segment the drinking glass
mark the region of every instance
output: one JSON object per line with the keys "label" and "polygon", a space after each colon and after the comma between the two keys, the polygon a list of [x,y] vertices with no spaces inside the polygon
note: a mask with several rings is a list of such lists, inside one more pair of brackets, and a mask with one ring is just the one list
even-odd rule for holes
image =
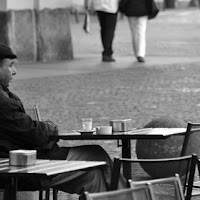
{"label": "drinking glass", "polygon": [[82,127],[84,131],[91,131],[92,129],[92,118],[82,118]]}

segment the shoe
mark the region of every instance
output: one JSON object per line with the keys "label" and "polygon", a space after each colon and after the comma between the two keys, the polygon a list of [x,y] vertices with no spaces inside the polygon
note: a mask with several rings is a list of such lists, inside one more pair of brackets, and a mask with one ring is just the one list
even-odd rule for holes
{"label": "shoe", "polygon": [[112,56],[103,56],[102,61],[105,62],[115,62],[115,60],[116,59],[112,58]]}
{"label": "shoe", "polygon": [[138,62],[142,62],[140,63],[144,62],[145,62],[145,61],[144,57],[137,56],[139,57],[137,57]]}

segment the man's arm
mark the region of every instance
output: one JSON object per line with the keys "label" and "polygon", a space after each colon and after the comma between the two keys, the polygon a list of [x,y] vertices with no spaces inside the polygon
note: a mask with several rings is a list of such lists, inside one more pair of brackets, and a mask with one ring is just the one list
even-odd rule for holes
{"label": "man's arm", "polygon": [[52,122],[36,121],[32,120],[30,116],[25,113],[24,112],[23,108],[19,105],[1,101],[0,112],[0,121],[1,139],[6,139],[12,142],[12,143],[27,147],[43,147],[48,146],[49,142],[50,142],[49,137],[51,135],[59,134],[58,133],[57,125]]}
{"label": "man's arm", "polygon": [[[30,116],[26,114],[22,103],[18,96],[10,92],[9,97],[0,92],[0,140],[5,140],[17,147],[22,148],[33,149],[37,148],[44,149],[48,149],[52,147],[52,143],[49,138],[50,135],[58,134],[58,129],[56,124],[52,122],[48,121],[49,122],[41,121],[34,121]],[[54,145],[56,142],[54,140]]]}
{"label": "man's arm", "polygon": [[16,129],[21,129],[21,131],[19,131],[18,135],[21,139],[22,141],[23,139],[27,142],[33,142],[34,146],[43,147],[47,147],[50,141],[49,136],[52,135],[58,135],[58,129],[56,124],[50,121],[36,121],[32,120],[30,116],[24,113],[15,113],[15,115],[14,119],[16,123]]}

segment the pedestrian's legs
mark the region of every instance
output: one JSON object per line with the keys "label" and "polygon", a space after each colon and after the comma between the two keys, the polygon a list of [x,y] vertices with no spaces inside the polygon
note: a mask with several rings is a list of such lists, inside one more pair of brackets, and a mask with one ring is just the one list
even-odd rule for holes
{"label": "pedestrian's legs", "polygon": [[105,12],[99,11],[97,11],[98,18],[100,27],[100,32],[101,40],[103,48],[104,50],[105,48],[105,44],[106,46],[105,42],[104,37],[105,39],[105,25],[104,25],[106,20],[105,19]]}
{"label": "pedestrian's legs", "polygon": [[113,41],[115,33],[116,24],[117,20],[117,13],[106,13],[105,28],[104,26],[105,32],[105,36],[104,41],[105,39],[105,45],[103,55],[110,56],[112,56],[113,52]]}
{"label": "pedestrian's legs", "polygon": [[146,51],[146,35],[147,19],[148,21],[147,16],[142,16],[144,17],[139,17],[137,20],[138,25],[137,26],[138,41],[137,54],[138,57],[145,57]]}
{"label": "pedestrian's legs", "polygon": [[103,49],[102,55],[105,56],[109,56],[111,57],[113,53],[113,49],[112,47],[114,36],[116,26],[117,18],[117,13],[109,13],[98,11],[98,16],[101,28],[101,37],[102,41]]}
{"label": "pedestrian's legs", "polygon": [[128,17],[128,20],[131,32],[132,40],[133,51],[136,58],[137,56],[137,47],[138,45],[137,46],[138,41],[137,34],[136,35],[137,31],[137,25],[136,21],[137,23],[137,18],[135,17]]}
{"label": "pedestrian's legs", "polygon": [[147,16],[143,16],[145,17],[128,17],[128,19],[132,35],[133,45],[133,49],[136,57],[145,57],[146,49],[146,32],[147,20]]}

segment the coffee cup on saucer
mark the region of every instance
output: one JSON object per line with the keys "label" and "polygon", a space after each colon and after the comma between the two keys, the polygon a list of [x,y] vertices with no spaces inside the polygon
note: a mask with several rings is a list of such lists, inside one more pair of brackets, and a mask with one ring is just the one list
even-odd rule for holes
{"label": "coffee cup on saucer", "polygon": [[112,133],[112,126],[98,126],[100,127],[96,127],[96,134],[99,135],[111,135]]}

